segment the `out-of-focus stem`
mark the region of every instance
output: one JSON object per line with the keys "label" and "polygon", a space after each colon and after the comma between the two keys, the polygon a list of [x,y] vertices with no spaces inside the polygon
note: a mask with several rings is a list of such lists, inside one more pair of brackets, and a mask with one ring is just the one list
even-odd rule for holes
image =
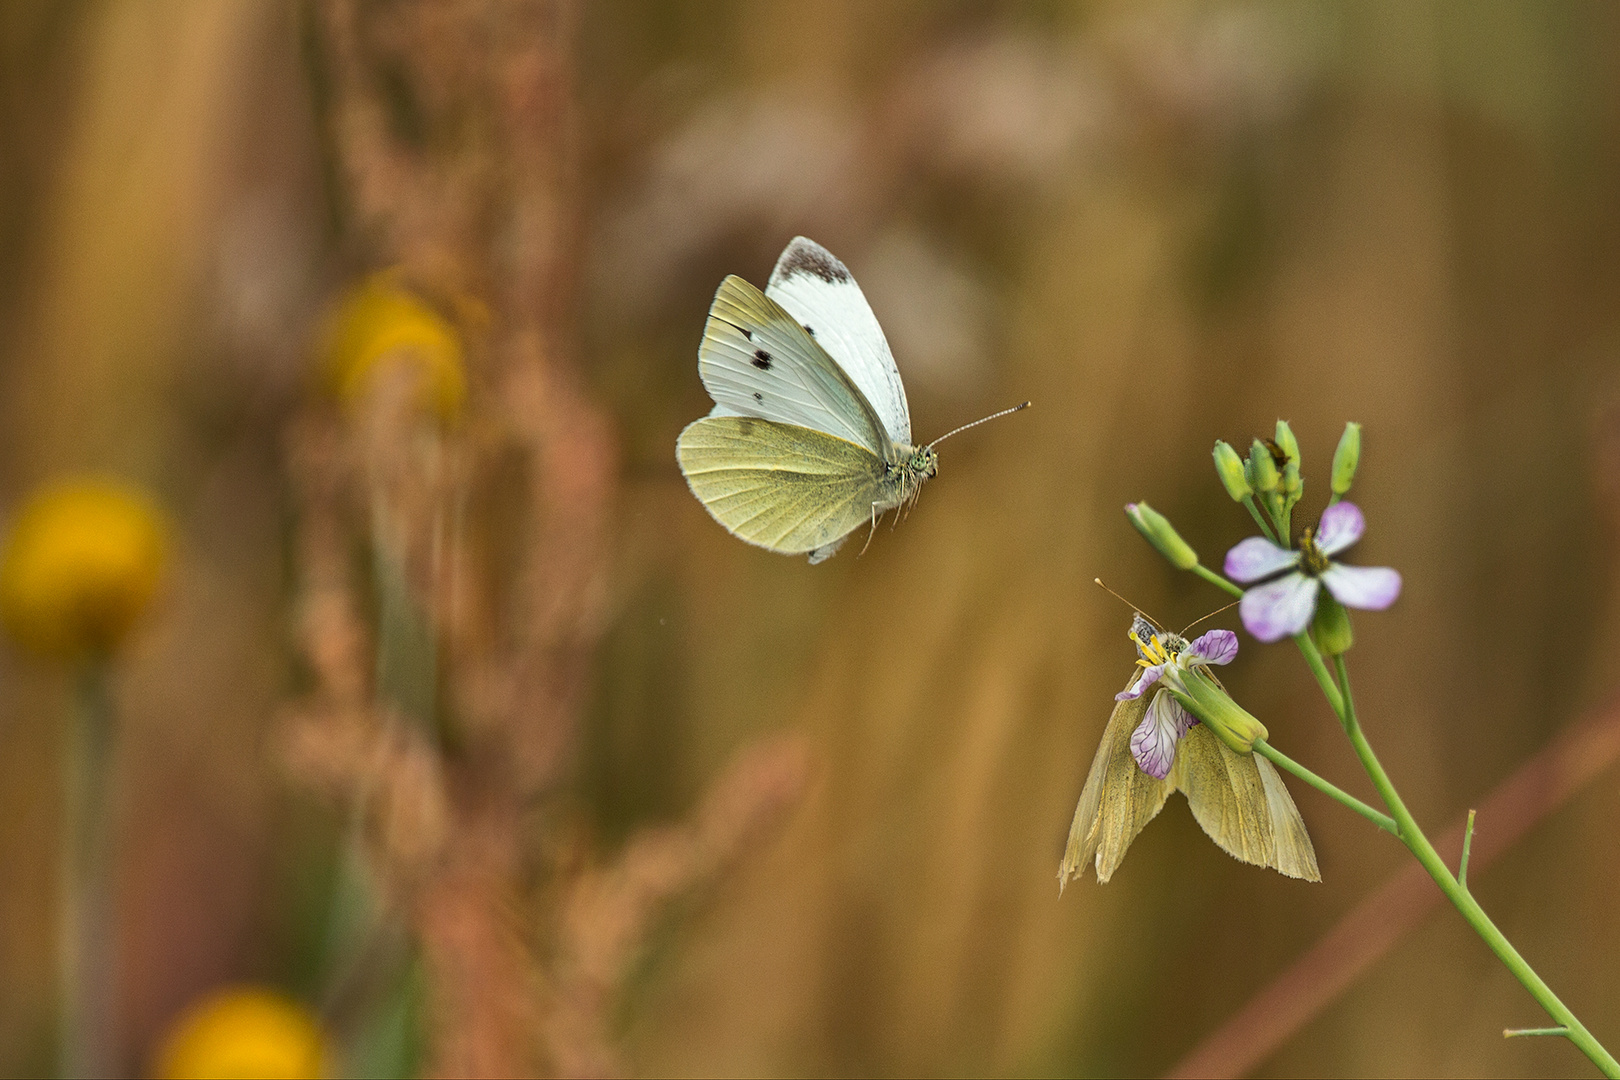
{"label": "out-of-focus stem", "polygon": [[437,646],[433,623],[411,593],[406,574],[406,545],[397,519],[388,509],[386,492],[374,491],[372,514],[372,558],[374,587],[378,606],[376,685],[378,695],[431,735],[434,731],[437,687]]}
{"label": "out-of-focus stem", "polygon": [[112,926],[111,863],[112,849],[107,794],[114,730],[106,660],[99,657],[87,661],[74,677],[72,718],[64,757],[65,815],[62,831],[62,923],[60,931],[61,1026],[59,1045],[59,1070],[62,1077],[105,1077],[114,1075],[111,1036],[116,964]]}

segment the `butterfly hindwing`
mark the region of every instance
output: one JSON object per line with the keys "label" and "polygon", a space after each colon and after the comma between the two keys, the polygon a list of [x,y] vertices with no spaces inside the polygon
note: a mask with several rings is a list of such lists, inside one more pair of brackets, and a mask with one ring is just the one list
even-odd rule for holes
{"label": "butterfly hindwing", "polygon": [[835,547],[842,538],[897,502],[884,462],[860,445],[810,428],[742,416],[713,416],[693,422],[679,435],[677,449],[678,461],[693,493],[722,525],[743,540],[785,554],[812,553]]}
{"label": "butterfly hindwing", "polygon": [[1180,741],[1169,780],[1186,795],[1192,813],[1207,835],[1232,857],[1256,865],[1270,867],[1290,877],[1319,882],[1320,876],[1312,845],[1296,806],[1270,763],[1258,754],[1240,754],[1232,750],[1204,725],[1194,725]]}
{"label": "butterfly hindwing", "polygon": [[891,440],[907,446],[912,440],[907,400],[901,378],[887,340],[861,289],[843,264],[822,246],[800,235],[782,251],[764,294],[777,302],[801,324],[854,381],[876,413]]}
{"label": "butterfly hindwing", "polygon": [[884,461],[895,461],[897,450],[861,390],[793,316],[748,282],[734,275],[724,279],[713,301],[699,354],[699,375],[717,407],[712,417],[729,415],[755,417],[816,430],[863,447]]}

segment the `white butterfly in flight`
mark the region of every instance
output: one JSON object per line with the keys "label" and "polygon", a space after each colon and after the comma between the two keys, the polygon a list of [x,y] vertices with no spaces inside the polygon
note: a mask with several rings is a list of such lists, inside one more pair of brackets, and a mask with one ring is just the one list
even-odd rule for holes
{"label": "white butterfly in flight", "polygon": [[1028,407],[1028,402],[959,428],[925,446],[912,446],[908,402],[894,358],[870,306],[843,263],[814,241],[797,236],[781,254],[764,293],[736,275],[726,277],[713,300],[699,353],[699,376],[716,405],[710,414],[684,428],[677,441],[677,458],[692,491],[717,521],[743,540],[783,554],[807,554],[812,565],[832,556],[852,532],[917,497],[923,483],[937,473],[936,444],[968,427]]}

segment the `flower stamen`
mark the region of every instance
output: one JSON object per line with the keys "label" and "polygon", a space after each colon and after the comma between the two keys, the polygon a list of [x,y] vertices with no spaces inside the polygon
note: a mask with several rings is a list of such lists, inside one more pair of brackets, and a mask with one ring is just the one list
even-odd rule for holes
{"label": "flower stamen", "polygon": [[1307,527],[1303,532],[1300,542],[1301,568],[1308,576],[1319,577],[1327,571],[1330,565],[1328,557],[1322,553],[1315,541],[1313,528]]}

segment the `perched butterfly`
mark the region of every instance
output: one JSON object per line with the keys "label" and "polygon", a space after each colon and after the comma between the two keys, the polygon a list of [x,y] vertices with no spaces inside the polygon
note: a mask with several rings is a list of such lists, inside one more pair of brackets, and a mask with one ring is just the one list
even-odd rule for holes
{"label": "perched butterfly", "polygon": [[[907,397],[890,348],[865,298],[843,263],[810,239],[797,237],[783,250],[764,293],[734,274],[723,281],[712,304],[699,353],[699,375],[716,406],[710,414],[681,431],[676,456],[692,491],[717,521],[743,540],[783,554],[807,553],[812,564],[829,558],[852,532],[916,497],[922,485],[937,472],[936,444],[970,424],[923,446],[913,446]],[[984,420],[1027,407],[1027,402]]]}
{"label": "perched butterfly", "polygon": [[1188,716],[1166,688],[1191,678],[1214,680],[1208,665],[1228,663],[1236,654],[1236,635],[1218,629],[1190,643],[1180,635],[1161,632],[1138,613],[1129,632],[1143,659],[1117,702],[1101,740],[1074,816],[1059,874],[1060,885],[1083,874],[1088,864],[1093,865],[1099,882],[1109,881],[1136,836],[1161,811],[1172,791],[1183,791],[1195,819],[1215,843],[1239,861],[1274,868],[1288,877],[1320,881],[1314,849],[1299,812],[1271,762],[1257,753],[1243,754],[1232,749],[1207,726]]}

